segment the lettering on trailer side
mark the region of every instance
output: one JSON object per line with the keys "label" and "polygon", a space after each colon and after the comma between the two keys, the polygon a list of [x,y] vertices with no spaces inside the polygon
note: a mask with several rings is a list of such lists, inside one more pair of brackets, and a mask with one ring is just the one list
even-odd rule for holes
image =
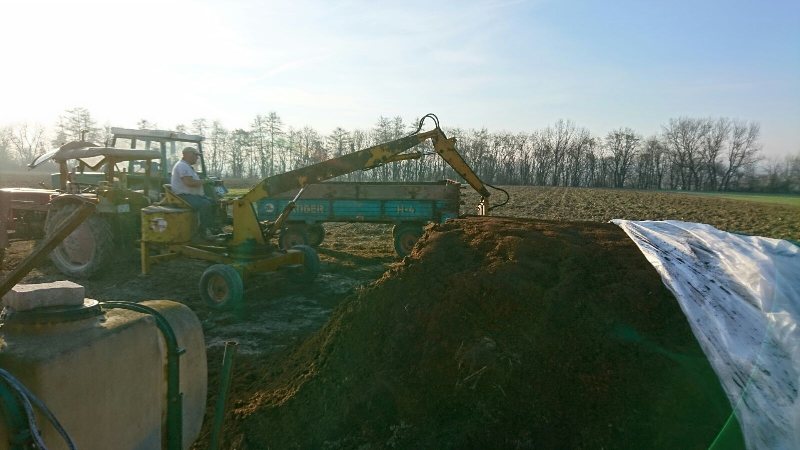
{"label": "lettering on trailer side", "polygon": [[298,204],[296,207],[296,211],[301,213],[314,214],[325,214],[325,204]]}
{"label": "lettering on trailer side", "polygon": [[396,208],[397,215],[398,214],[413,214],[416,212],[416,208],[414,206],[410,205],[398,204]]}

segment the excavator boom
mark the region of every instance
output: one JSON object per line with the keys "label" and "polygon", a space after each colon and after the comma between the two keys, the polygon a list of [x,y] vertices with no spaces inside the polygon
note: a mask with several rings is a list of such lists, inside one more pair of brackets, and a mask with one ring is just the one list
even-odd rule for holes
{"label": "excavator boom", "polygon": [[233,219],[234,225],[233,244],[240,244],[253,240],[258,243],[264,243],[265,239],[253,205],[259,200],[311,184],[327,180],[359,170],[366,170],[394,161],[418,157],[419,154],[399,155],[428,139],[432,140],[436,152],[482,196],[479,214],[485,214],[486,200],[490,194],[483,183],[455,149],[455,138],[447,138],[438,125],[438,119],[431,113],[422,118],[432,117],[436,123],[436,129],[424,132],[416,132],[408,136],[392,141],[380,144],[352,153],[280,174],[268,177],[264,179],[243,196],[233,201]]}
{"label": "excavator boom", "polygon": [[302,187],[306,185],[327,180],[359,170],[370,169],[392,161],[392,157],[415,146],[429,137],[427,133],[417,134],[374,146],[352,153],[280,174],[268,177],[264,179],[240,199],[252,203],[264,198]]}

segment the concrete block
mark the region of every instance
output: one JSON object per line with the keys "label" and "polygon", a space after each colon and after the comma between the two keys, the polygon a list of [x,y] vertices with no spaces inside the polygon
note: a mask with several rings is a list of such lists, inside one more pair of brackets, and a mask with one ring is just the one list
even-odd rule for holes
{"label": "concrete block", "polygon": [[82,305],[85,297],[85,288],[78,284],[66,280],[47,283],[33,284],[19,284],[13,287],[8,293],[3,296],[2,301],[3,305],[17,311],[25,311],[42,307],[55,306]]}

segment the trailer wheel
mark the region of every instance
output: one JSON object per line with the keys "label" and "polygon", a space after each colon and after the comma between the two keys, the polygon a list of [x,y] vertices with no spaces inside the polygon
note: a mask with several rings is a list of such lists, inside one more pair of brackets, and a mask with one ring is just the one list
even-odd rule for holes
{"label": "trailer wheel", "polygon": [[199,285],[201,298],[212,308],[218,310],[230,308],[238,304],[242,301],[244,288],[242,279],[240,275],[232,266],[223,264],[215,264],[206,269],[200,279]]}
{"label": "trailer wheel", "polygon": [[294,245],[291,250],[297,250],[302,252],[304,259],[303,264],[292,268],[292,280],[301,283],[308,283],[314,280],[318,275],[320,271],[320,260],[317,252],[312,247],[305,245]]}
{"label": "trailer wheel", "polygon": [[282,229],[279,236],[278,242],[280,249],[287,250],[298,245],[308,245],[309,241],[305,226],[303,225],[291,224]]}
{"label": "trailer wheel", "polygon": [[[114,250],[113,241],[113,235],[110,223],[105,219],[97,215],[91,215],[82,223],[51,252],[49,257],[55,266],[65,275],[77,278],[88,278],[94,275],[103,268],[110,268],[109,263],[113,257]],[[45,224],[45,236],[48,237],[57,232],[57,228],[78,206],[73,203],[67,203],[56,207],[48,212]]]}
{"label": "trailer wheel", "polygon": [[417,224],[400,224],[394,226],[393,231],[394,246],[397,254],[401,257],[407,256],[411,251],[416,243],[423,234],[423,229],[421,225]]}
{"label": "trailer wheel", "polygon": [[325,230],[323,226],[319,224],[315,224],[309,225],[306,229],[308,240],[308,245],[314,247],[318,247],[324,240],[326,234]]}

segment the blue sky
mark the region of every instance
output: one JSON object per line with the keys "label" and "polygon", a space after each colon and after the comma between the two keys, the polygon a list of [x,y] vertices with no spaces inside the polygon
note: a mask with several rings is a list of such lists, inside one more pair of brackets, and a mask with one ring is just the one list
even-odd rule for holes
{"label": "blue sky", "polygon": [[412,1],[250,1],[6,0],[0,3],[0,51],[5,61],[0,72],[0,124],[34,120],[51,127],[62,110],[79,105],[88,108],[96,119],[118,126],[132,126],[143,117],[166,129],[199,117],[221,120],[228,128],[247,127],[255,115],[276,111],[289,127],[311,126],[325,134],[337,126],[365,129],[373,126],[379,116],[400,116],[409,121],[430,111],[438,114],[443,126],[529,132],[567,118],[599,135],[624,126],[649,136],[674,117],[727,117],[760,122],[766,155],[783,155],[800,151],[800,2],[795,1]]}

